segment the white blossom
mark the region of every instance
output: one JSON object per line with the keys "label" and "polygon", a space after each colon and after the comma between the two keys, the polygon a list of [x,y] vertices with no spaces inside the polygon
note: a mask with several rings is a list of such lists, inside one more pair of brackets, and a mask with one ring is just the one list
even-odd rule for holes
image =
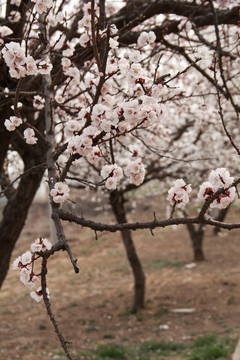
{"label": "white blossom", "polygon": [[111,190],[116,189],[120,182],[123,176],[123,172],[121,167],[116,164],[112,164],[110,165],[106,165],[102,168],[101,173],[101,175],[105,181],[105,185],[107,189]]}
{"label": "white blossom", "polygon": [[65,75],[70,77],[71,79],[72,86],[73,85],[78,85],[80,82],[80,74],[79,70],[75,67],[71,66],[73,67],[68,67],[64,73]]}
{"label": "white blossom", "polygon": [[227,190],[224,190],[223,193],[220,194],[210,205],[211,208],[217,208],[224,209],[229,206],[230,203],[234,201],[236,193],[236,188],[234,187],[232,187]]}
{"label": "white blossom", "polygon": [[79,42],[82,47],[86,47],[88,42],[89,42],[90,38],[89,38],[88,34],[85,33],[81,35],[79,39]]}
{"label": "white blossom", "polygon": [[69,46],[67,49],[62,51],[63,58],[64,57],[68,57],[66,58],[73,56],[74,52],[74,48],[73,48]]}
{"label": "white blossom", "polygon": [[148,33],[144,31],[139,35],[137,42],[138,46],[141,47],[147,44],[148,40]]}
{"label": "white blossom", "polygon": [[215,188],[213,184],[208,181],[203,183],[200,186],[198,194],[198,198],[205,201],[209,199],[214,193],[215,192]]}
{"label": "white blossom", "polygon": [[19,126],[23,123],[22,122],[21,118],[19,118],[15,116],[10,116],[10,119],[6,119],[4,123],[5,126],[8,131],[13,131]]}
{"label": "white blossom", "polygon": [[35,95],[33,99],[33,105],[35,109],[40,110],[44,108],[45,100],[45,99],[38,95]]}
{"label": "white blossom", "polygon": [[60,104],[64,103],[64,97],[59,94],[58,93],[55,97],[56,102],[58,102]]}
{"label": "white blossom", "polygon": [[137,42],[138,46],[141,47],[145,46],[146,44],[155,42],[156,38],[156,36],[154,32],[152,31],[148,32],[148,33],[144,31],[139,35]]}
{"label": "white blossom", "polygon": [[66,124],[65,131],[66,136],[68,137],[72,137],[74,133],[74,132],[78,132],[80,129],[80,123],[76,120],[68,120]]}
{"label": "white blossom", "polygon": [[60,23],[66,20],[65,16],[62,12],[58,12],[58,14],[56,16],[56,20],[59,24]]}
{"label": "white blossom", "polygon": [[31,250],[33,253],[42,251],[42,245],[41,243],[37,243],[35,240],[35,243],[31,244]]}
{"label": "white blossom", "polygon": [[52,247],[52,245],[50,241],[46,238],[42,238],[41,240],[43,245],[43,248],[47,248],[45,249],[50,250]]}
{"label": "white blossom", "polygon": [[216,170],[212,170],[209,176],[209,182],[213,184],[213,186],[217,188],[221,188],[221,187],[225,188],[229,187],[233,183],[234,179],[233,177],[230,177],[230,175],[229,171],[225,168],[217,168]]}
{"label": "white blossom", "polygon": [[29,281],[23,284],[31,291],[37,290],[35,289],[38,287],[39,283],[39,278],[35,275],[31,274]]}
{"label": "white blossom", "polygon": [[110,177],[106,180],[105,185],[108,190],[113,190],[117,188],[117,179],[114,177]]}
{"label": "white blossom", "polygon": [[119,45],[118,41],[112,38],[110,38],[109,41],[109,45],[111,49],[117,49]]}
{"label": "white blossom", "polygon": [[50,195],[53,197],[53,201],[56,203],[62,203],[68,199],[69,197],[69,188],[67,184],[63,182],[57,182],[56,184],[55,182],[54,188],[50,191]]}
{"label": "white blossom", "polygon": [[21,0],[11,0],[10,3],[12,5],[14,5],[18,7],[21,5]]}
{"label": "white blossom", "polygon": [[71,60],[66,57],[64,57],[61,59],[61,63],[62,65],[63,71],[66,71],[71,65]]}
{"label": "white blossom", "polygon": [[17,23],[21,18],[21,13],[18,11],[11,11],[9,17],[8,15],[8,20],[12,23]]}
{"label": "white blossom", "polygon": [[17,256],[19,257],[17,258],[13,261],[13,265],[12,266],[13,270],[16,270],[21,267],[22,263],[21,262],[21,256]]}
{"label": "white blossom", "polygon": [[26,287],[26,284],[30,281],[30,277],[32,270],[32,268],[23,267],[20,271],[20,280]]}
{"label": "white blossom", "polygon": [[5,26],[0,26],[0,38],[3,38],[8,36],[12,34],[13,32],[9,27]]}
{"label": "white blossom", "polygon": [[37,143],[37,137],[35,137],[35,133],[33,129],[32,128],[28,128],[26,129],[25,129],[23,134],[27,144],[33,145]]}
{"label": "white blossom", "polygon": [[26,265],[31,263],[32,259],[32,253],[30,251],[26,251],[26,252],[22,254],[21,259],[21,261],[22,265]]}
{"label": "white blossom", "polygon": [[[41,301],[43,297],[42,292],[42,288],[40,287],[38,288],[37,289],[37,290],[30,292],[30,296],[37,302],[40,302]],[[48,298],[49,298],[50,292],[48,288],[46,288],[46,290]]]}
{"label": "white blossom", "polygon": [[175,182],[173,188],[172,186],[168,192],[168,194],[167,199],[173,207],[174,205],[178,208],[184,208],[189,201],[189,193],[192,191],[191,184],[189,184],[187,185],[183,179],[177,179]]}
{"label": "white blossom", "polygon": [[40,74],[44,75],[46,74],[50,74],[53,67],[53,65],[52,64],[45,61],[42,61],[38,63],[38,69]]}
{"label": "white blossom", "polygon": [[144,181],[146,171],[142,163],[141,158],[137,158],[137,159],[130,162],[127,166],[125,170],[125,174],[130,178],[130,182],[135,185],[138,186]]}
{"label": "white blossom", "polygon": [[38,237],[38,239],[37,237],[32,245],[31,243],[31,251],[34,252],[39,252],[46,249],[49,250],[50,250],[52,246],[51,242],[47,239],[46,238],[42,238]]}

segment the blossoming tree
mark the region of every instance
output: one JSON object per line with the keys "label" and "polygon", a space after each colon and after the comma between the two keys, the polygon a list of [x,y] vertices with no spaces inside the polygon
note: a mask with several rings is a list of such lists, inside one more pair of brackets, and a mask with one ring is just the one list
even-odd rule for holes
{"label": "blossoming tree", "polygon": [[[229,229],[238,228],[240,224],[228,224],[211,219],[207,213],[210,208],[225,208],[234,200],[239,179],[236,165],[240,151],[238,147],[239,135],[238,127],[239,115],[238,61],[239,57],[239,6],[233,1],[171,1],[157,0],[151,3],[138,1],[113,4],[103,0],[75,3],[70,1],[36,0],[8,0],[0,21],[1,66],[0,81],[1,120],[0,125],[0,180],[2,192],[8,200],[0,225],[0,247],[1,251],[0,284],[5,279],[12,251],[24,225],[32,201],[46,170],[49,187],[49,198],[58,241],[55,245],[37,235],[30,249],[14,260],[14,269],[20,269],[20,280],[29,288],[31,296],[37,301],[43,299],[67,357],[72,358],[65,341],[52,314],[46,280],[48,258],[60,250],[66,250],[76,274],[79,270],[64,232],[64,221],[71,221],[96,231],[121,231],[126,234],[129,230],[157,228],[177,224],[199,224],[216,226]],[[127,223],[123,211],[121,196],[128,187],[140,185],[155,178],[166,179],[173,177],[177,179],[168,192],[168,199],[172,207],[170,217],[165,220],[158,220],[156,215],[147,222]],[[108,190],[118,223],[114,225],[94,222],[62,209],[62,204],[71,198],[71,186],[75,181],[85,186],[104,187]],[[182,216],[174,218],[175,210],[183,210],[188,203],[192,187],[200,200],[201,208],[195,217]],[[32,268],[39,257],[42,261],[41,273],[37,277]],[[15,161],[21,169],[15,179],[11,179],[10,173]],[[202,182],[199,190],[195,188]]]}

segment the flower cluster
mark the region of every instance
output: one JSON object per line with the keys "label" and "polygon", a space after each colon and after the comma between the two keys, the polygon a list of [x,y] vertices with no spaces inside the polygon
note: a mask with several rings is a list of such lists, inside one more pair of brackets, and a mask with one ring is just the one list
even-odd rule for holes
{"label": "flower cluster", "polygon": [[115,164],[111,165],[106,165],[102,168],[101,172],[101,176],[103,177],[105,181],[105,185],[107,189],[112,190],[116,189],[118,184],[119,184],[123,176],[123,173],[122,168]]}
{"label": "flower cluster", "polygon": [[38,139],[35,137],[35,133],[33,129],[29,128],[27,128],[24,132],[23,134],[27,144],[33,145],[36,144]]}
{"label": "flower cluster", "polygon": [[66,125],[65,132],[66,136],[72,136],[68,144],[68,151],[72,154],[77,153],[87,158],[87,161],[91,163],[97,163],[101,155],[100,150],[98,146],[93,146],[93,139],[100,131],[94,126],[89,126],[84,129],[81,135],[73,135],[80,130],[80,123],[75,120],[69,120]]}
{"label": "flower cluster", "polygon": [[25,48],[18,43],[12,41],[12,42],[5,44],[5,46],[2,50],[2,54],[5,61],[7,65],[10,69],[10,74],[12,77],[19,78],[24,77],[27,75],[35,75],[37,70],[37,66],[35,61],[32,56],[28,55],[29,56],[25,56]]}
{"label": "flower cluster", "polygon": [[[20,269],[20,280],[30,291],[30,295],[35,301],[40,302],[42,298],[42,290],[41,285],[39,288],[39,275],[35,275],[33,271],[33,264],[35,260],[35,255],[33,254],[45,250],[50,250],[52,246],[48,239],[44,238],[37,238],[31,246],[31,251],[27,251],[13,261],[13,270]],[[49,296],[49,291],[47,288],[47,293]]]}
{"label": "flower cluster", "polygon": [[69,188],[67,184],[63,182],[56,182],[53,189],[50,191],[50,195],[53,197],[53,201],[56,203],[62,203],[68,199],[69,197]]}
{"label": "flower cluster", "polygon": [[191,184],[186,185],[185,181],[182,179],[177,179],[174,184],[174,186],[169,189],[167,199],[170,203],[172,205],[177,207],[175,208],[179,208],[183,209],[189,201],[189,193],[192,191]]}
{"label": "flower cluster", "polygon": [[[88,154],[92,149],[93,141],[92,142],[92,137],[83,135],[77,135],[72,137],[69,142],[68,145],[68,151],[73,154],[76,153],[77,153],[83,156],[87,156]],[[73,122],[69,125],[72,126],[71,129],[77,128],[77,125],[75,128],[76,122],[74,125]],[[69,131],[70,128],[66,129]]]}
{"label": "flower cluster", "polygon": [[141,158],[139,158],[135,160],[128,164],[125,170],[125,172],[126,176],[130,177],[130,182],[135,185],[138,186],[144,181],[146,171],[141,161]]}
{"label": "flower cluster", "polygon": [[39,62],[35,61],[33,57],[29,55],[25,56],[25,49],[24,44],[20,45],[19,43],[11,41],[10,43],[5,44],[5,46],[2,50],[2,54],[5,61],[10,70],[9,72],[11,76],[18,79],[24,77],[28,75],[36,75],[37,73],[44,74],[49,74],[52,69],[52,64],[45,61],[41,61]]}
{"label": "flower cluster", "polygon": [[10,116],[10,119],[6,119],[4,123],[5,126],[8,131],[13,131],[19,126],[23,123],[22,122],[21,118],[19,118],[15,116]]}
{"label": "flower cluster", "polygon": [[205,201],[209,200],[219,189],[223,188],[224,190],[210,205],[211,208],[219,208],[224,209],[233,201],[235,197],[236,191],[235,187],[231,187],[234,180],[234,178],[230,176],[230,174],[228,170],[224,168],[217,168],[216,170],[212,170],[207,181],[201,184],[198,195],[198,199]]}

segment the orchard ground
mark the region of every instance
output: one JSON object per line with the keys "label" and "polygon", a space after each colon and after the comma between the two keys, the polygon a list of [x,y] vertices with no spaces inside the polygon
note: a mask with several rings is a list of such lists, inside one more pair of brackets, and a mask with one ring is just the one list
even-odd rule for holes
{"label": "orchard ground", "polygon": [[[240,244],[239,231],[222,231],[222,236],[213,236],[213,229],[208,228],[204,242],[206,261],[189,268],[187,264],[192,263],[192,251],[189,237],[185,227],[158,229],[154,231],[154,236],[148,231],[134,233],[135,244],[146,274],[146,308],[136,315],[130,312],[133,293],[133,279],[119,234],[98,233],[98,241],[93,232],[66,222],[66,233],[74,255],[77,259],[81,274],[75,275],[66,253],[61,252],[49,259],[48,278],[48,287],[51,293],[51,302],[53,311],[66,339],[72,342],[71,348],[75,356],[84,359],[161,359],[178,360],[188,358],[192,341],[202,335],[216,335],[217,339],[231,338],[233,348],[240,333]],[[17,271],[10,270],[0,294],[0,358],[6,360],[36,360],[65,359],[56,335],[42,303],[38,304],[29,296],[29,292],[19,280],[19,275]],[[29,214],[28,221],[14,252],[14,258],[28,250],[35,237],[49,235],[48,214],[48,206],[40,203],[34,203]],[[155,197],[138,201],[135,210],[128,214],[129,220],[152,219],[154,209],[158,218],[165,216],[159,212],[159,199]],[[85,206],[78,211],[100,221],[115,221],[110,211],[104,210],[102,205],[85,202]],[[180,342],[179,351],[146,353],[147,344],[156,344],[164,341],[168,344]],[[239,221],[240,209],[233,206],[226,220]],[[174,309],[192,309],[190,313],[175,313]],[[109,349],[106,356],[99,349]],[[227,355],[220,359],[231,358]],[[145,213],[141,218],[140,212]]]}

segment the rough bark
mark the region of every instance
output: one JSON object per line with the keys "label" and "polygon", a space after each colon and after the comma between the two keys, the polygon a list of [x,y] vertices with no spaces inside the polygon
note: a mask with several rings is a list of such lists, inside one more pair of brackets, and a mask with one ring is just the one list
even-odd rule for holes
{"label": "rough bark", "polygon": [[[144,308],[145,288],[145,277],[140,260],[137,254],[132,237],[130,230],[126,229],[121,232],[122,238],[125,248],[128,259],[133,273],[134,279],[134,292],[133,309],[132,307],[133,312],[137,312],[140,309]],[[116,190],[116,191],[111,192],[110,196],[110,200],[112,208],[118,223],[127,223],[126,215],[124,207],[124,195]]]}

